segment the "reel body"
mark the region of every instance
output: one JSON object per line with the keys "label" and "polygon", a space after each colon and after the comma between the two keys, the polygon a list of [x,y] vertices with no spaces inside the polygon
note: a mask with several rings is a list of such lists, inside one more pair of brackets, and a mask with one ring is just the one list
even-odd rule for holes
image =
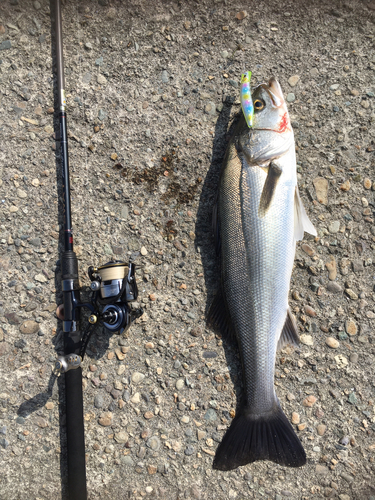
{"label": "reel body", "polygon": [[[87,346],[95,325],[101,322],[109,332],[121,334],[129,328],[132,322],[143,314],[143,308],[132,309],[129,304],[138,298],[138,289],[135,277],[135,263],[126,264],[121,261],[111,261],[103,266],[96,268],[90,265],[88,272],[91,282],[90,287],[92,294],[90,302],[84,303],[79,300],[79,285],[74,286],[68,286],[72,280],[70,279],[63,280],[64,304],[64,310],[70,310],[69,314],[74,318],[79,317],[80,308],[88,308],[92,314],[88,317],[89,326],[79,341],[81,347],[72,358],[73,354],[59,357],[55,365],[55,372],[62,373],[77,368],[81,365]],[[71,322],[63,321],[64,331],[73,331]],[[78,331],[75,326],[74,330],[79,335]]]}

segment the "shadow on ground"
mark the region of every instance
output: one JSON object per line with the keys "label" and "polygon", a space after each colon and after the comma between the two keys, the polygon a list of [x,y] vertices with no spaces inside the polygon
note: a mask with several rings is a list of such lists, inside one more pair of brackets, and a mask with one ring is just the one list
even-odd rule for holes
{"label": "shadow on ground", "polygon": [[[220,287],[220,260],[215,250],[214,230],[212,224],[212,215],[217,195],[221,167],[228,144],[238,120],[238,115],[232,116],[233,98],[227,97],[219,118],[216,123],[211,163],[202,188],[195,229],[196,239],[195,245],[201,256],[207,293],[207,300],[205,312],[207,318],[211,303]],[[236,338],[223,336],[222,340],[227,364],[236,395],[236,403],[237,409],[241,405],[242,393],[242,373],[239,353]],[[230,421],[230,417],[227,411],[223,411],[223,416]],[[222,332],[214,332],[220,335]]]}

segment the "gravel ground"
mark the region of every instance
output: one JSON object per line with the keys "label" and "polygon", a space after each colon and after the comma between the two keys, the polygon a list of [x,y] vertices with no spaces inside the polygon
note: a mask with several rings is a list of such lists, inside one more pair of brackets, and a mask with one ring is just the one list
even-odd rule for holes
{"label": "gravel ground", "polygon": [[[88,487],[90,499],[144,498],[173,499],[306,499],[375,500],[374,274],[375,104],[374,2],[311,2],[145,1],[66,1],[62,7],[74,228],[82,285],[88,285],[87,266],[137,256],[137,275],[144,314],[123,337],[98,331],[90,344],[84,368],[84,397]],[[63,381],[51,379],[51,366],[62,345],[61,323],[53,312],[61,300],[59,254],[61,250],[61,182],[54,112],[54,75],[50,5],[46,0],[2,0],[0,7],[0,171],[1,211],[0,234],[0,499],[66,499],[66,486]],[[253,83],[277,76],[286,95],[295,131],[300,191],[307,211],[319,234],[315,239],[308,236],[298,246],[289,300],[303,338],[299,349],[284,348],[276,360],[276,391],[306,450],[308,461],[304,469],[288,469],[266,461],[225,473],[212,470],[213,454],[232,418],[241,393],[241,374],[236,346],[207,329],[204,315],[218,285],[218,270],[210,224],[219,171],[234,116],[239,110],[239,77],[244,68],[253,70]]]}

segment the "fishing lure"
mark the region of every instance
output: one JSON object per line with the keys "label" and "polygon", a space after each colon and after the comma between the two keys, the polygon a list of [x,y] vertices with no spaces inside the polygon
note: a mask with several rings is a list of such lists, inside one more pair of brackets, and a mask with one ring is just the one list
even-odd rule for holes
{"label": "fishing lure", "polygon": [[254,108],[251,94],[250,81],[252,72],[248,71],[241,75],[241,105],[244,116],[247,124],[250,129],[252,127]]}

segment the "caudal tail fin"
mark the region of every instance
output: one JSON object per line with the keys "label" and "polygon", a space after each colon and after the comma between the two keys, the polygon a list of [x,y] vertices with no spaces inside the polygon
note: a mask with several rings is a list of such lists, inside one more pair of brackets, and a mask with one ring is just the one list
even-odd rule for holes
{"label": "caudal tail fin", "polygon": [[235,417],[225,435],[216,452],[212,468],[225,471],[230,470],[258,460],[269,460],[285,466],[294,467],[303,466],[306,462],[306,455],[303,447],[281,407],[277,404],[275,411],[271,415],[261,416],[252,414],[245,408]]}

